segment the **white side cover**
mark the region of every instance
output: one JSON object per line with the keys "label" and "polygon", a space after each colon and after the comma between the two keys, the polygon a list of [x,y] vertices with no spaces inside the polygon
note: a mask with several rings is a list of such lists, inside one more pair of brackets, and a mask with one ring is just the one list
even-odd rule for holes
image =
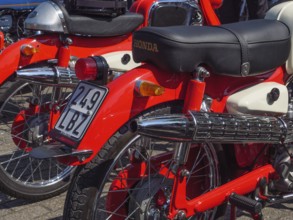
{"label": "white side cover", "polygon": [[[228,98],[226,107],[229,113],[238,114],[244,114],[271,113],[286,114],[288,109],[288,91],[286,86],[273,82],[264,82],[266,83],[261,83],[240,91],[232,95]],[[269,104],[267,97],[273,88],[279,89],[280,93],[279,99],[272,104]]]}
{"label": "white side cover", "polygon": [[[142,63],[136,63],[133,61],[132,52],[133,51],[116,51],[118,52],[113,52],[101,55],[106,59],[106,60],[110,68],[110,69],[118,71],[128,71],[135,68],[142,65],[140,64]],[[124,55],[128,55],[130,58],[129,62],[127,64],[123,64],[122,59]]]}
{"label": "white side cover", "polygon": [[265,17],[265,19],[276,20],[278,20],[284,23],[289,27],[291,34],[291,51],[287,62],[286,65],[287,72],[290,74],[293,74],[293,1],[289,1],[277,5],[271,8],[267,13]]}

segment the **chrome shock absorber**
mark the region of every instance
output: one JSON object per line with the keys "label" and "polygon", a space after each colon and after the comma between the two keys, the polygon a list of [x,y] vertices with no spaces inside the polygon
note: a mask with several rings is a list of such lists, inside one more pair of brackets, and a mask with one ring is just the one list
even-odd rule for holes
{"label": "chrome shock absorber", "polygon": [[[177,144],[176,142],[175,150],[173,156],[174,164],[172,168],[172,172],[175,174],[181,166],[185,165],[185,164],[187,161],[190,149],[191,143],[189,142],[178,142]],[[182,172],[189,172],[186,170],[182,170]]]}

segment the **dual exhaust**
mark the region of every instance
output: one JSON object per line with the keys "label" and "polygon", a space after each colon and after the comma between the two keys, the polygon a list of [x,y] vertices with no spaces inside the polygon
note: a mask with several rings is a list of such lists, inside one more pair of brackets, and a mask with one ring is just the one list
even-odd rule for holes
{"label": "dual exhaust", "polygon": [[172,141],[178,141],[182,142],[187,141],[198,142],[221,143],[268,143],[275,144],[293,142],[293,119],[287,118],[263,116],[241,115],[226,114],[208,113],[191,111],[187,114],[171,115],[159,116],[144,118],[138,120],[132,124],[132,129],[142,135]]}

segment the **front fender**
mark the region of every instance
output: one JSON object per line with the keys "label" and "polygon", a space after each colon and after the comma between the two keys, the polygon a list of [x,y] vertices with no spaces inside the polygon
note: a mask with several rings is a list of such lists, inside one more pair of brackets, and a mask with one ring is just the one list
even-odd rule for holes
{"label": "front fender", "polygon": [[[116,132],[126,123],[140,113],[156,105],[167,102],[177,100],[184,99],[185,95],[186,86],[191,76],[188,74],[173,74],[160,71],[149,65],[145,65],[124,74],[114,81],[107,85],[109,92],[102,105],[95,117],[77,148],[77,150],[92,150],[93,154],[83,162],[75,161],[70,165],[79,165],[84,164],[92,160],[109,138]],[[144,80],[158,84],[165,88],[165,93],[160,96],[142,97],[137,94],[135,90],[135,85],[137,80]]]}
{"label": "front fender", "polygon": [[[2,54],[0,56],[0,85],[4,83],[14,72],[20,68],[27,66],[31,64],[36,63],[47,60],[56,58],[57,53],[61,43],[57,35],[49,37],[47,36],[38,36],[34,38],[26,38],[14,43],[3,50]],[[25,56],[21,54],[20,50],[22,45],[26,45],[24,44],[28,44],[34,47],[38,48],[39,52],[31,56]]]}

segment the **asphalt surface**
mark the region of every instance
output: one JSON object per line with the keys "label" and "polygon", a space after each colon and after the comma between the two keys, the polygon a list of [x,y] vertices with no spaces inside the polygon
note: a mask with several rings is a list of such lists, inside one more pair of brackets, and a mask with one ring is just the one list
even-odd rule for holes
{"label": "asphalt surface", "polygon": [[[0,192],[0,220],[36,220],[62,220],[62,216],[65,196],[65,193],[56,197],[42,201],[38,202],[31,203],[26,201],[22,199],[18,199],[10,197]],[[293,220],[293,201],[292,203],[280,204],[265,208],[263,211],[264,217],[265,220]],[[248,214],[238,210],[237,215],[237,220],[250,220],[251,218]],[[225,220],[229,220],[229,214],[227,213]]]}

